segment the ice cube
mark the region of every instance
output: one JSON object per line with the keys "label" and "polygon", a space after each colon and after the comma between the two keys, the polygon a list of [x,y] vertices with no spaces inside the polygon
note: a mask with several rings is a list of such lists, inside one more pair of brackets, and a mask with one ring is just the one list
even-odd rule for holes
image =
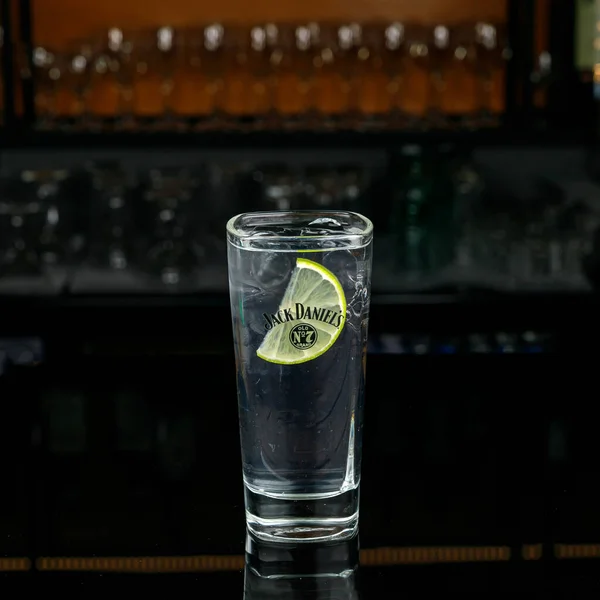
{"label": "ice cube", "polygon": [[309,227],[313,227],[316,226],[335,229],[339,229],[343,228],[343,224],[337,220],[333,218],[329,217],[321,217],[314,220],[309,223]]}
{"label": "ice cube", "polygon": [[293,258],[289,253],[263,252],[256,252],[252,259],[252,270],[255,282],[265,290],[272,290],[281,286],[287,281],[294,267]]}

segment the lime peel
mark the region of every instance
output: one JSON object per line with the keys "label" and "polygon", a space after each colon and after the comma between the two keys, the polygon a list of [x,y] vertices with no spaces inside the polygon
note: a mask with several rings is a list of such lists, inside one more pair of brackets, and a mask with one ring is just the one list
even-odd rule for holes
{"label": "lime peel", "polygon": [[[304,318],[305,313],[272,326],[265,336],[261,345],[257,351],[257,356],[265,361],[282,365],[293,365],[307,362],[319,357],[330,349],[338,338],[345,325],[347,309],[344,291],[336,276],[329,270],[316,262],[302,258],[297,258],[295,267],[282,300],[279,310],[290,315],[299,304],[311,308],[319,314],[319,318]],[[292,334],[300,342],[298,329],[307,331],[304,339],[311,341],[314,334],[314,342],[305,348],[301,348],[292,341]],[[332,313],[327,322],[323,317],[327,313]],[[335,314],[338,322],[335,326],[332,322]]]}

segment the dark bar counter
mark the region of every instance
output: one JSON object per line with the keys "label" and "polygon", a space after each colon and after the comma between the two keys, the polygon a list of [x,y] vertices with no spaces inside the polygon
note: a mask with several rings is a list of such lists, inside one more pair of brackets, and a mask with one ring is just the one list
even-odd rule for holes
{"label": "dark bar counter", "polygon": [[[245,531],[233,355],[225,346],[211,354],[151,333],[137,338],[85,339],[76,332],[42,348],[27,340],[5,345],[2,351],[13,358],[0,378],[3,418],[0,422],[0,466],[4,480],[0,514],[0,574],[4,585],[83,585],[90,588],[175,591],[188,582],[199,592],[240,598],[244,585]],[[373,333],[368,364],[360,533],[360,568],[355,576],[364,598],[409,596],[429,591],[505,592],[595,589],[599,582],[596,565],[600,554],[600,522],[598,518],[597,453],[587,397],[595,378],[576,357],[569,361],[566,336],[556,338],[554,354],[524,347],[513,353],[467,354],[395,354]]]}

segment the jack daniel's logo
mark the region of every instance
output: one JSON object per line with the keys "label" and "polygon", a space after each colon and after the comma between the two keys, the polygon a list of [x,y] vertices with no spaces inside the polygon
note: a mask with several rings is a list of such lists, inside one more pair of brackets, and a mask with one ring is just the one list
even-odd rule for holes
{"label": "jack daniel's logo", "polygon": [[307,306],[301,303],[296,303],[294,308],[287,308],[278,310],[275,314],[264,313],[263,316],[265,321],[264,328],[268,331],[284,323],[303,320],[319,321],[333,326],[339,329],[343,325],[344,315],[339,312],[329,309]]}

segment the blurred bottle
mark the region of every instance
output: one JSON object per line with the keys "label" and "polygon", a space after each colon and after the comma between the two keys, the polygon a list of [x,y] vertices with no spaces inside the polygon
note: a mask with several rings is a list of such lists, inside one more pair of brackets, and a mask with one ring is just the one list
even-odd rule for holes
{"label": "blurred bottle", "polygon": [[38,202],[42,219],[40,223],[41,229],[38,244],[41,260],[45,267],[54,267],[66,261],[70,257],[71,251],[70,245],[73,231],[72,215],[68,209],[69,194],[68,189],[70,174],[66,169],[42,169],[40,170],[26,170],[21,173],[21,179],[24,185],[24,196],[32,203]]}
{"label": "blurred bottle", "polygon": [[42,208],[39,201],[25,198],[22,192],[21,182],[17,178],[5,176],[0,178],[0,275],[5,276],[41,275],[42,271],[42,263],[40,258],[38,245],[43,225]]}
{"label": "blurred bottle", "polygon": [[365,24],[362,28],[362,35],[356,49],[356,64],[355,71],[357,78],[353,92],[356,94],[359,114],[357,122],[348,124],[357,128],[379,128],[385,126],[389,116],[394,108],[392,101],[400,87],[400,83],[396,69],[388,63],[394,58],[394,50],[399,51],[402,33],[398,27],[389,30],[389,35],[394,37],[386,37],[384,28],[379,24]]}
{"label": "blurred bottle", "polygon": [[297,208],[301,200],[302,188],[302,182],[300,176],[293,167],[284,163],[279,164],[265,164],[256,169],[252,177],[258,188],[257,200],[260,210],[289,210]]}
{"label": "blurred bottle", "polygon": [[461,270],[468,270],[473,268],[475,261],[475,252],[474,233],[477,210],[481,203],[484,190],[484,181],[472,159],[468,154],[459,154],[452,162],[451,184],[452,194],[452,212],[451,219],[454,230],[454,261]]}
{"label": "blurred bottle", "polygon": [[335,169],[329,166],[310,166],[305,170],[303,180],[304,204],[303,208],[311,208],[327,210],[332,210],[338,208],[339,183]]}
{"label": "blurred bottle", "polygon": [[400,162],[397,166],[394,176],[391,221],[392,232],[396,236],[398,245],[397,255],[400,268],[410,276],[418,277],[428,271],[430,266],[429,243],[427,225],[427,214],[433,193],[433,180],[428,172],[427,166],[422,148],[418,146],[406,146],[403,150]]}
{"label": "blurred bottle", "polygon": [[348,165],[342,165],[337,169],[337,173],[339,182],[338,205],[341,210],[357,211],[360,212],[366,200],[366,194],[370,184],[370,173],[368,169],[360,165],[346,164]]}
{"label": "blurred bottle", "polygon": [[[4,77],[2,68],[0,68],[0,126],[4,121]],[[4,31],[2,26],[0,26],[0,65],[3,65],[4,39]]]}
{"label": "blurred bottle", "polygon": [[158,277],[163,284],[173,286],[191,282],[195,269],[204,261],[205,247],[201,241],[205,226],[200,214],[202,184],[204,177],[196,170],[166,167],[151,170],[143,194],[148,216],[153,225],[145,233],[149,234],[146,243],[145,269]]}
{"label": "blurred bottle", "polygon": [[140,234],[135,227],[135,216],[132,204],[134,186],[136,185],[135,178],[124,170],[118,162],[97,162],[88,167],[91,184],[91,192],[89,218],[86,229],[88,259],[94,267],[113,270],[129,269],[135,261],[136,245]]}

